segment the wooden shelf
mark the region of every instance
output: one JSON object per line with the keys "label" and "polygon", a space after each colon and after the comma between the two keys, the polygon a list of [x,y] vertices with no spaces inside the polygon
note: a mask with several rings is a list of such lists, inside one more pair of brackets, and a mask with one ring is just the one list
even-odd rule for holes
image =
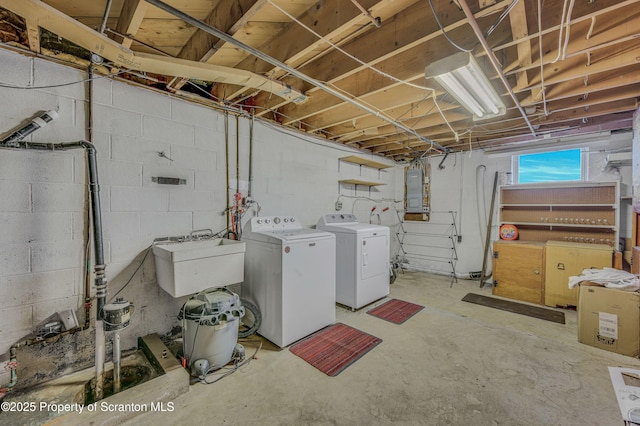
{"label": "wooden shelf", "polygon": [[606,243],[617,248],[619,213],[619,182],[574,182],[574,183],[505,185],[500,187],[500,224],[512,224],[519,228],[519,240],[532,241],[540,241],[557,240],[574,242],[578,241]]}
{"label": "wooden shelf", "polygon": [[509,224],[513,224],[519,226],[533,226],[549,228],[587,228],[594,229],[611,230],[615,230],[616,227],[611,225],[578,224],[560,223],[532,222],[518,222],[514,223],[509,221]]}
{"label": "wooden shelf", "polygon": [[385,183],[366,181],[358,179],[345,179],[343,180],[339,180],[340,183],[345,184],[359,185],[366,186],[376,186],[385,185]]}
{"label": "wooden shelf", "polygon": [[503,207],[507,206],[510,207],[541,207],[545,208],[550,207],[567,207],[571,208],[580,207],[598,207],[615,208],[618,206],[615,204],[582,204],[574,203],[570,204],[564,203],[509,203],[507,204],[503,204]]}
{"label": "wooden shelf", "polygon": [[350,156],[339,158],[340,161],[342,161],[365,166],[377,169],[384,169],[393,167],[393,166],[376,161],[353,155]]}

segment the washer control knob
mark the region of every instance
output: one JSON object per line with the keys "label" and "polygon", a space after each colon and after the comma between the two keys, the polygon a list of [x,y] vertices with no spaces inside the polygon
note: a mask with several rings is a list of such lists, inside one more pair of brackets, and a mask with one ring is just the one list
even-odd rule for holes
{"label": "washer control knob", "polygon": [[290,220],[291,222],[295,222],[295,218],[293,216]]}
{"label": "washer control knob", "polygon": [[262,222],[262,219],[257,219],[256,222],[258,224],[262,224],[263,220]]}
{"label": "washer control knob", "polygon": [[270,219],[265,219],[265,223],[268,224],[270,223]]}
{"label": "washer control knob", "polygon": [[274,224],[279,224],[281,220],[279,217],[275,217],[273,220]]}
{"label": "washer control knob", "polygon": [[285,218],[283,219],[285,223],[289,222],[289,218]]}

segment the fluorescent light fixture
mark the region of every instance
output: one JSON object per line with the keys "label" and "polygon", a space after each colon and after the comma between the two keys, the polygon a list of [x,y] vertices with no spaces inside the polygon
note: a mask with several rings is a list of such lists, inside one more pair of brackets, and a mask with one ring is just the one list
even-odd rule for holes
{"label": "fluorescent light fixture", "polygon": [[483,73],[475,59],[470,53],[460,52],[426,66],[425,73],[426,78],[433,78],[465,108],[472,113],[474,120],[482,120],[506,114],[506,107],[487,78]]}

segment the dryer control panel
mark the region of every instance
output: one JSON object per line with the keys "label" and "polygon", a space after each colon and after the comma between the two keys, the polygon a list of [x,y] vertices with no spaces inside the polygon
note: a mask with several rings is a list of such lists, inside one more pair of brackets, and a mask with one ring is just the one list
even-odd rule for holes
{"label": "dryer control panel", "polygon": [[318,225],[323,226],[321,225],[340,224],[355,224],[359,223],[357,217],[353,214],[346,214],[335,213],[331,214],[326,214],[319,219]]}
{"label": "dryer control panel", "polygon": [[253,217],[245,226],[245,231],[262,232],[276,232],[281,231],[301,229],[303,227],[295,216],[265,216],[263,217]]}

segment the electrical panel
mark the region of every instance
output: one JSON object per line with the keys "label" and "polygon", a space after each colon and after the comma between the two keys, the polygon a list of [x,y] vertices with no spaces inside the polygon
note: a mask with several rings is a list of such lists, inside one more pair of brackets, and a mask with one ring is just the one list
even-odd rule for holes
{"label": "electrical panel", "polygon": [[424,175],[422,169],[407,169],[406,174],[406,213],[425,213],[424,204]]}

